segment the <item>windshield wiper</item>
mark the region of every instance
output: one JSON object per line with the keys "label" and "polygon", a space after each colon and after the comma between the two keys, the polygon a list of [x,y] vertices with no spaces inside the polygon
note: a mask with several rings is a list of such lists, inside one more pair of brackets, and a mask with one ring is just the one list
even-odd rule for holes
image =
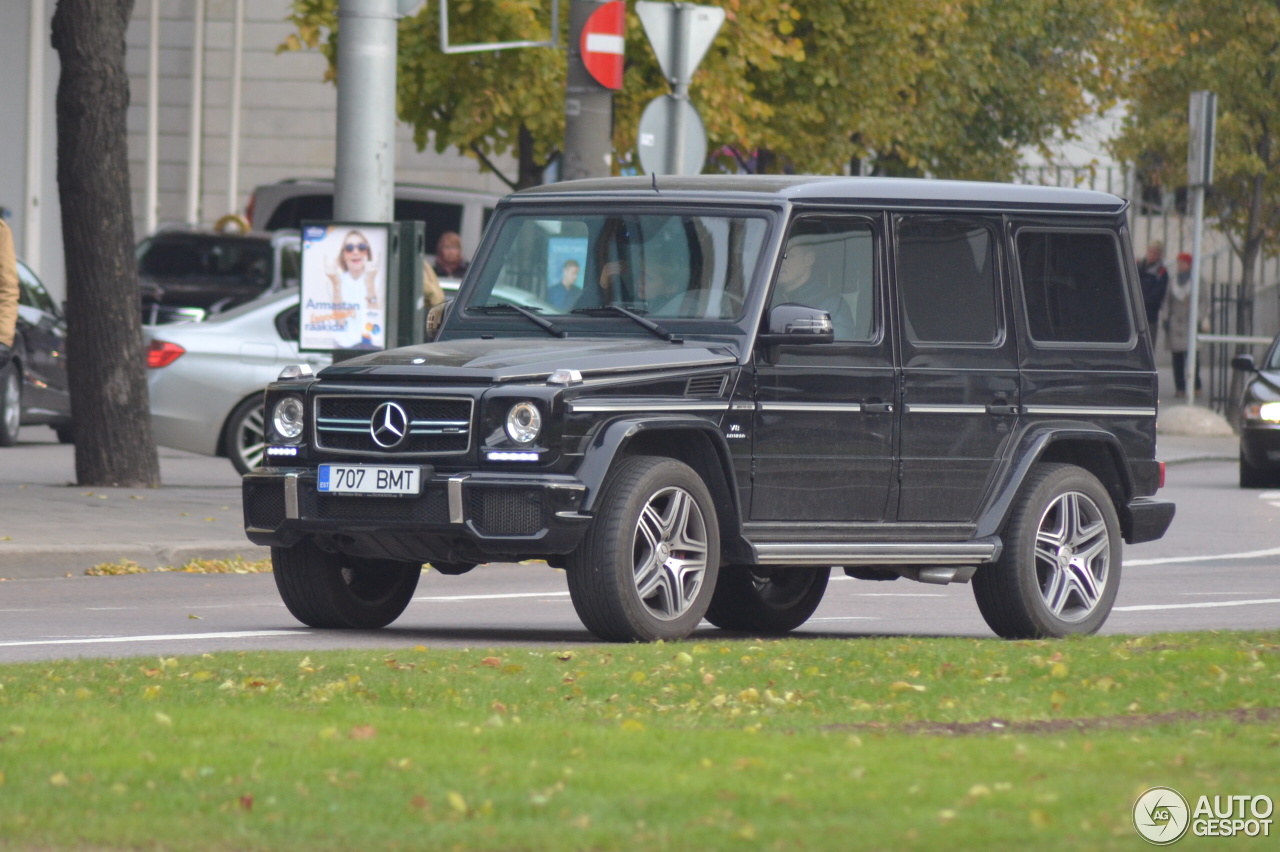
{"label": "windshield wiper", "polygon": [[554,336],[562,338],[567,337],[567,333],[557,325],[549,320],[540,316],[529,309],[508,303],[492,303],[487,305],[473,307],[469,309],[485,314],[515,313],[525,317]]}
{"label": "windshield wiper", "polygon": [[683,338],[674,334],[660,325],[633,311],[615,303],[596,307],[578,308],[570,312],[574,314],[583,314],[591,316],[599,316],[611,314],[625,316],[663,340],[678,344],[684,343]]}

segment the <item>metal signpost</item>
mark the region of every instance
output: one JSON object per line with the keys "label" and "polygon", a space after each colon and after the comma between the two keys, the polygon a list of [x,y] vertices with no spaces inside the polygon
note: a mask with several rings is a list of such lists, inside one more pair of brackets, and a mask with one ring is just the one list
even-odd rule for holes
{"label": "metal signpost", "polygon": [[567,47],[567,69],[565,103],[565,142],[560,174],[566,180],[609,176],[611,172],[613,83],[621,85],[624,36],[625,4],[622,0],[570,0],[570,29]]}
{"label": "metal signpost", "polygon": [[652,174],[695,174],[700,172],[706,156],[706,134],[700,117],[688,98],[689,81],[725,20],[725,11],[721,8],[681,2],[670,3],[641,0],[636,5],[636,10],[663,72],[673,89],[672,95],[660,96],[650,103],[643,115],[639,131],[638,150],[642,168]]}
{"label": "metal signpost", "polygon": [[1206,91],[1198,91],[1191,94],[1189,121],[1190,137],[1188,157],[1188,184],[1192,192],[1194,224],[1193,229],[1193,250],[1189,299],[1188,346],[1185,370],[1185,378],[1188,403],[1194,406],[1196,397],[1195,378],[1198,358],[1197,347],[1199,316],[1199,289],[1202,260],[1203,212],[1205,189],[1212,184],[1216,117],[1216,94]]}

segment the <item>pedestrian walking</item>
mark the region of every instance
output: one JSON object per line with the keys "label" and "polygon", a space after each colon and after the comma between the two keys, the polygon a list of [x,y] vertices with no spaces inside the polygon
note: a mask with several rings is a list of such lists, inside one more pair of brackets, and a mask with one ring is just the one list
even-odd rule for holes
{"label": "pedestrian walking", "polygon": [[[1176,399],[1186,398],[1186,365],[1191,307],[1190,302],[1192,255],[1182,252],[1176,259],[1176,271],[1174,279],[1170,282],[1164,312],[1164,329],[1167,335],[1166,344],[1172,355]],[[1194,366],[1195,374],[1194,381],[1197,392],[1201,389],[1198,355]],[[1198,312],[1201,323],[1208,313],[1201,308]]]}
{"label": "pedestrian walking", "polygon": [[10,228],[4,220],[0,218],[0,371],[7,367],[12,358],[16,329],[19,299],[19,281],[17,271],[16,253]]}
{"label": "pedestrian walking", "polygon": [[1153,345],[1155,345],[1159,317],[1169,284],[1169,277],[1164,262],[1164,247],[1162,242],[1154,241],[1148,245],[1145,258],[1138,262],[1138,271],[1145,311]]}

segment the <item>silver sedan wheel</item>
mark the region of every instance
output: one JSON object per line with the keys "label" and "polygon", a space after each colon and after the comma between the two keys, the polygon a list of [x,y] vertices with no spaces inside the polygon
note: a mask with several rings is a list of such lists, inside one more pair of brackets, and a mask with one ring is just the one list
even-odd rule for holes
{"label": "silver sedan wheel", "polygon": [[264,408],[260,405],[248,414],[238,425],[236,437],[236,450],[239,454],[244,466],[251,470],[260,466],[265,450]]}
{"label": "silver sedan wheel", "polygon": [[1111,544],[1106,522],[1099,507],[1089,496],[1077,491],[1060,494],[1048,507],[1041,517],[1035,543],[1036,571],[1044,604],[1053,615],[1067,622],[1078,622],[1088,617],[1097,606],[1106,583],[1110,567]]}
{"label": "silver sedan wheel", "polygon": [[10,364],[9,368],[0,373],[3,381],[3,387],[0,391],[3,395],[3,421],[0,425],[6,435],[16,436],[20,427],[21,409],[21,394],[20,379],[16,366]]}
{"label": "silver sedan wheel", "polygon": [[642,510],[637,522],[633,547],[636,589],[640,599],[655,618],[666,621],[674,620],[689,611],[702,587],[706,573],[708,550],[706,523],[700,508],[689,493],[678,487],[668,487],[652,495]]}

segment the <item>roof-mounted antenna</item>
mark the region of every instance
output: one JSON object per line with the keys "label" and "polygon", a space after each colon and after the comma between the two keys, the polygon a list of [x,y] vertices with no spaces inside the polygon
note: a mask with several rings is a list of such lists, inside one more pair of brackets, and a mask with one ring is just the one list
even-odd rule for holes
{"label": "roof-mounted antenna", "polygon": [[652,182],[652,188],[655,193],[660,192],[657,183],[657,179],[656,172],[651,172]]}

